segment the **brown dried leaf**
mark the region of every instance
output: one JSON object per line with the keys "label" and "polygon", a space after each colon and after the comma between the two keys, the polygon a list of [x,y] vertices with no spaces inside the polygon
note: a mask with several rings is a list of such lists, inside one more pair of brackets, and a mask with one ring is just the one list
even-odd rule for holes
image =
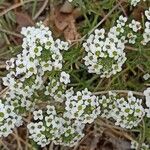
{"label": "brown dried leaf", "polygon": [[[62,34],[64,34],[65,39],[68,40],[72,41],[73,40],[77,40],[80,36],[80,35],[77,31],[76,25],[75,24],[76,20],[75,20],[76,18],[79,14],[79,8],[78,10],[76,9],[70,8],[70,6],[68,4],[64,4],[63,6],[58,6],[56,7],[52,6],[51,9],[51,13],[48,20],[47,17],[44,22],[45,24],[49,24],[50,21],[50,25],[53,30],[54,28],[54,31],[58,37],[59,36]],[[67,9],[67,5],[68,5],[68,11]]]}
{"label": "brown dried leaf", "polygon": [[17,31],[20,31],[22,27],[31,26],[35,25],[34,24],[33,20],[31,18],[27,13],[19,12],[15,12],[16,17],[16,21],[18,24]]}
{"label": "brown dried leaf", "polygon": [[73,9],[73,6],[71,4],[71,2],[70,4],[67,0],[62,6],[60,9],[60,12],[63,13],[72,13]]}

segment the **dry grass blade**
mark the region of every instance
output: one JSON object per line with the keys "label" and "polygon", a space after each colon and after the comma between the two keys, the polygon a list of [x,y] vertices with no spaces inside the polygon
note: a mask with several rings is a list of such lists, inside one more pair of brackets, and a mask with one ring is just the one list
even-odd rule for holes
{"label": "dry grass blade", "polygon": [[20,34],[14,33],[14,32],[3,29],[0,28],[0,31],[7,34],[15,36],[20,38],[24,37]]}
{"label": "dry grass blade", "polygon": [[[123,93],[128,94],[129,91],[130,93],[130,90],[110,90],[108,91],[104,91],[96,92],[92,93],[95,95],[99,95],[106,94],[110,91],[113,92],[119,93]],[[133,94],[138,96],[142,96],[143,98],[144,94],[141,92],[131,91]]]}
{"label": "dry grass blade", "polygon": [[48,3],[48,0],[45,0],[44,4],[43,5],[35,15],[33,18],[33,20],[36,20],[46,7]]}
{"label": "dry grass blade", "polygon": [[1,91],[0,94],[0,98],[2,98],[6,92],[7,92],[9,88],[7,87]]}
{"label": "dry grass blade", "polygon": [[17,149],[18,150],[23,150],[19,137],[18,133],[16,129],[14,129],[16,136],[17,146],[18,144]]}
{"label": "dry grass blade", "polygon": [[0,145],[2,145],[3,146],[5,150],[10,150],[4,142],[3,144],[3,142],[0,138]]}
{"label": "dry grass blade", "polygon": [[31,2],[35,1],[33,0],[28,0],[24,1],[21,1],[21,2],[11,6],[12,7],[10,7],[6,9],[2,12],[0,13],[0,17],[4,15],[10,11],[25,4]]}

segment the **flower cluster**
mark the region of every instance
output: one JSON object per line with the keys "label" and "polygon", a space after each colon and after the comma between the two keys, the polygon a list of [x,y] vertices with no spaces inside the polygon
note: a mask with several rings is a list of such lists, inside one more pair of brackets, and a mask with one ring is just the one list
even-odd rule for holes
{"label": "flower cluster", "polygon": [[95,34],[91,34],[85,43],[83,43],[83,48],[84,46],[86,53],[87,51],[85,58],[84,56],[85,64],[88,68],[88,72],[90,73],[94,73],[99,74],[101,78],[105,77],[109,78],[112,74],[113,75],[122,70],[122,65],[125,63],[126,59],[124,51],[126,41],[124,36],[123,35],[124,31],[123,27],[124,27],[127,20],[127,18],[122,16],[121,15],[117,21],[117,25],[111,28],[107,35],[107,37],[105,37],[105,30],[103,29],[97,29],[95,30]]}
{"label": "flower cluster", "polygon": [[62,71],[59,78],[49,77],[49,82],[47,86],[46,85],[45,95],[50,95],[54,100],[59,102],[63,102],[65,97],[64,96],[65,90],[66,92],[67,84],[70,83],[70,75],[63,71],[63,73]]}
{"label": "flower cluster", "polygon": [[141,28],[141,23],[133,19],[131,22],[132,23],[128,23],[130,24],[126,26],[126,27],[128,31],[127,35],[128,41],[128,43],[133,44],[135,44],[136,41],[138,36],[137,34],[137,30],[138,32]]}
{"label": "flower cluster", "polygon": [[17,115],[14,111],[14,107],[7,104],[3,104],[1,100],[0,101],[0,137],[7,137],[10,133],[14,132],[12,130],[16,127],[14,126],[19,127],[21,124],[22,126],[22,117]]}
{"label": "flower cluster", "polygon": [[62,118],[56,111],[54,106],[52,106],[48,105],[46,110],[45,111],[39,110],[34,112],[34,120],[36,120],[39,122],[32,122],[27,126],[30,134],[30,138],[34,140],[37,144],[42,146],[43,147],[50,143],[50,141],[52,141],[56,144],[59,144],[67,146],[71,146],[83,137],[84,133],[83,135],[82,131],[84,127],[84,126],[78,122],[72,121],[68,119]]}
{"label": "flower cluster", "polygon": [[101,106],[102,114],[101,116],[104,117],[108,118],[107,119],[111,118],[115,120],[115,125],[119,125],[123,128],[127,128],[130,129],[137,126],[142,119],[145,114],[145,111],[141,103],[142,103],[142,100],[140,99],[135,98],[131,92],[128,93],[127,99],[126,99],[123,97],[118,96],[116,93],[109,92],[109,97],[103,96],[99,100]]}
{"label": "flower cluster", "polygon": [[65,94],[65,106],[61,106],[61,108],[57,106],[52,105],[48,105],[45,110],[41,111],[43,110],[34,111],[33,114],[34,121],[28,124],[29,134],[30,132],[30,138],[34,140],[37,144],[42,146],[43,147],[48,144],[52,140],[55,144],[59,144],[67,146],[74,146],[84,135],[83,130],[85,126],[86,123],[90,123],[94,121],[94,120],[100,113],[100,108],[98,102],[97,97],[93,95],[86,89],[80,92],[79,90],[75,95],[75,93],[72,88],[68,90],[67,90]]}
{"label": "flower cluster", "polygon": [[[150,41],[150,7],[149,10],[146,10],[145,13],[146,20],[144,28],[142,29],[142,26],[140,22],[133,19],[130,23],[125,26],[125,30],[127,31],[125,36],[128,38],[128,43],[131,44],[135,44],[137,42],[141,43],[143,45],[147,45]],[[142,33],[142,37],[141,34],[142,30],[145,31]]]}
{"label": "flower cluster", "polygon": [[144,91],[144,95],[146,100],[146,104],[147,108],[145,110],[148,118],[150,118],[150,87],[145,90]]}
{"label": "flower cluster", "polygon": [[145,27],[143,35],[143,42],[142,40],[143,45],[146,45],[149,41],[150,43],[150,7],[149,9],[145,11],[145,15],[147,20],[145,23]]}
{"label": "flower cluster", "polygon": [[[141,0],[131,0],[131,2],[130,2],[132,6],[136,6]],[[147,0],[142,0],[145,1]]]}
{"label": "flower cluster", "polygon": [[[52,72],[59,71],[63,68],[62,67],[63,57],[61,53],[61,50],[67,50],[68,48],[68,43],[62,41],[58,39],[55,41],[52,36],[52,34],[48,27],[46,27],[42,24],[41,23],[37,23],[36,27],[32,27],[22,28],[22,29],[21,33],[24,35],[22,47],[23,49],[22,53],[17,55],[17,57],[15,58],[10,59],[10,61],[7,61],[7,65],[6,67],[9,71],[9,72],[6,77],[3,78],[3,84],[8,87],[8,91],[5,96],[6,100],[12,105],[19,111],[24,109],[27,110],[33,110],[35,103],[34,94],[35,94],[37,90],[42,90],[44,85],[44,81]],[[60,82],[65,82],[65,84],[68,83],[67,79],[68,79],[68,75],[67,78],[63,80]]]}
{"label": "flower cluster", "polygon": [[64,117],[70,118],[72,119],[76,119],[86,124],[87,123],[92,123],[97,117],[100,113],[100,107],[98,101],[98,96],[97,98],[94,94],[93,96],[92,93],[86,89],[82,90],[84,91],[79,91],[75,94],[72,88],[68,90],[67,90],[65,95],[66,99],[65,103],[66,107],[65,106],[66,112],[64,113]]}
{"label": "flower cluster", "polygon": [[[139,148],[139,143],[136,141],[131,141],[131,148],[130,146],[131,150],[138,150]],[[142,143],[140,147],[140,150],[149,150],[150,146],[144,143]]]}

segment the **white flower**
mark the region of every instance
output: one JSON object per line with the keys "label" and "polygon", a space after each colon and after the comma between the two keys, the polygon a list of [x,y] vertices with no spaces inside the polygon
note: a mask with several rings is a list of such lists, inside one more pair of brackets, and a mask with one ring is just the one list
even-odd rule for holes
{"label": "white flower", "polygon": [[139,145],[137,141],[131,141],[131,147],[129,148],[133,149],[137,150],[137,149]]}
{"label": "white flower", "polygon": [[12,58],[8,61],[6,61],[6,68],[7,70],[11,69],[15,67],[15,60],[16,59]]}
{"label": "white flower", "polygon": [[146,106],[149,107],[150,107],[150,88],[146,88],[148,89],[144,90],[144,94],[146,99]]}
{"label": "white flower", "polygon": [[103,29],[99,29],[101,30],[96,29],[95,32],[95,38],[97,39],[102,38],[100,39],[104,39],[105,35],[103,34],[105,34],[105,30]]}
{"label": "white flower", "polygon": [[150,19],[150,7],[149,9],[145,11],[145,15],[149,21]]}
{"label": "white flower", "polygon": [[145,109],[146,115],[149,119],[150,117],[150,107],[147,109]]}
{"label": "white flower", "polygon": [[48,105],[46,106],[47,110],[47,114],[57,115],[56,114],[55,107],[53,106]]}
{"label": "white flower", "polygon": [[[89,74],[90,73],[94,73],[99,74],[101,78],[105,78],[104,77],[108,78],[112,75],[115,74],[120,71],[122,66],[126,60],[125,54],[123,51],[125,47],[125,40],[120,40],[120,37],[117,37],[124,32],[124,31],[120,24],[118,24],[118,25],[111,28],[108,34],[108,37],[104,38],[104,34],[105,30],[103,29],[98,30],[97,28],[95,31],[95,35],[91,34],[85,43],[83,43],[83,47],[84,47],[86,52],[87,52],[85,57],[83,58],[85,61],[85,65],[87,66]],[[122,36],[121,39],[123,38]]]}
{"label": "white flower", "polygon": [[14,112],[14,107],[4,103],[4,105],[0,99],[0,137],[3,137],[1,136],[5,137],[9,135],[9,134],[13,132],[13,129],[16,127],[20,127],[18,126],[22,125],[22,117],[18,115]]}
{"label": "white flower", "polygon": [[117,23],[121,25],[121,26],[125,26],[126,20],[127,22],[127,17],[125,17],[121,15],[117,21]]}
{"label": "white flower", "polygon": [[136,6],[140,1],[141,0],[131,0],[131,5]]}
{"label": "white flower", "polygon": [[137,36],[135,35],[131,32],[127,34],[127,36],[129,39],[129,43],[131,44],[135,44],[135,42],[137,38]]}
{"label": "white flower", "polygon": [[43,118],[42,110],[37,110],[39,111],[34,111],[33,113],[35,121],[36,120],[40,119],[38,120],[40,120],[44,119]]}
{"label": "white flower", "polygon": [[44,61],[43,61],[40,63],[42,67],[42,69],[44,72],[47,71],[52,71],[52,62],[50,60],[46,62]]}
{"label": "white flower", "polygon": [[121,126],[122,128],[126,128],[130,129],[134,127],[138,126],[138,125],[142,119],[145,114],[145,111],[142,105],[142,100],[134,97],[132,92],[129,92],[127,98],[127,100],[123,97],[120,98],[120,97],[111,93],[110,92],[108,98],[107,98],[104,96],[100,99],[99,100],[102,111],[102,116],[108,118],[112,118],[115,120],[115,124]]}
{"label": "white flower", "polygon": [[147,73],[143,75],[144,80],[148,80],[150,78],[150,74],[148,73]]}
{"label": "white flower", "polygon": [[132,21],[129,25],[130,28],[135,32],[136,32],[141,29],[141,26],[140,22],[133,20]]}
{"label": "white flower", "polygon": [[64,72],[61,72],[60,78],[60,82],[64,83],[65,84],[71,83],[70,82],[70,75],[63,71]]}

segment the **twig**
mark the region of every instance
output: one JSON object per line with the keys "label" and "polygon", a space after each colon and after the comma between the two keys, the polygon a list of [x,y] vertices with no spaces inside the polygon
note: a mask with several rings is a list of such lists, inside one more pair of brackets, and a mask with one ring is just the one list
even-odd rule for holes
{"label": "twig", "polygon": [[125,48],[129,50],[138,51],[138,49],[130,46],[125,46]]}
{"label": "twig", "polygon": [[5,33],[8,34],[21,38],[24,37],[20,34],[14,33],[14,32],[3,29],[0,28],[0,31]]}
{"label": "twig", "polygon": [[22,138],[18,136],[18,138],[16,134],[12,133],[12,135],[16,138],[17,138],[23,143],[28,145],[28,147],[33,148],[31,144],[25,142]]}
{"label": "twig", "polygon": [[144,119],[142,119],[143,129],[143,134],[141,136],[141,140],[140,138],[139,144],[137,150],[140,150],[141,148],[142,143],[145,141],[145,124]]}
{"label": "twig", "polygon": [[6,68],[6,65],[5,64],[1,64],[0,67],[0,69],[2,69]]}
{"label": "twig", "polygon": [[[128,94],[129,91],[130,93],[130,90],[110,90],[108,91],[104,91],[96,92],[92,93],[95,95],[99,95],[106,94],[110,91],[113,92],[119,93],[123,93]],[[144,94],[141,92],[131,91],[134,95],[136,95],[144,97]]]}
{"label": "twig", "polygon": [[0,13],[0,17],[4,15],[10,11],[25,4],[36,0],[27,0],[25,1],[21,1],[21,2],[11,6],[3,11],[3,12]]}
{"label": "twig", "polygon": [[7,87],[1,91],[0,94],[0,98],[2,98],[4,94],[9,88]]}
{"label": "twig", "polygon": [[48,1],[49,0],[45,0],[44,4],[43,5],[35,15],[33,18],[33,20],[36,20],[38,17],[43,11],[47,5]]}
{"label": "twig", "polygon": [[126,10],[125,12],[125,10],[123,6],[122,7],[122,3],[121,5],[118,0],[117,0],[122,11],[127,18]]}
{"label": "twig", "polygon": [[0,143],[2,144],[5,149],[6,150],[10,150],[4,142],[3,144],[3,142],[0,138]]}
{"label": "twig", "polygon": [[[133,139],[129,134],[128,135],[126,130],[116,126],[114,126],[114,124],[108,120],[103,121],[103,120],[104,119],[101,118],[97,119],[97,122],[99,125],[109,129],[113,132],[122,137],[124,137],[129,140],[133,140]],[[123,133],[121,133],[122,130]]]}
{"label": "twig", "polygon": [[88,136],[94,132],[95,131],[90,131],[89,133],[84,136],[74,148],[73,150],[77,150],[79,146],[84,140],[88,138]]}
{"label": "twig", "polygon": [[16,135],[17,145],[18,145],[17,150],[23,150],[21,144],[21,142],[20,142],[18,133],[16,129],[14,129]]}
{"label": "twig", "polygon": [[54,149],[54,145],[52,141],[49,146],[49,150],[53,150]]}

